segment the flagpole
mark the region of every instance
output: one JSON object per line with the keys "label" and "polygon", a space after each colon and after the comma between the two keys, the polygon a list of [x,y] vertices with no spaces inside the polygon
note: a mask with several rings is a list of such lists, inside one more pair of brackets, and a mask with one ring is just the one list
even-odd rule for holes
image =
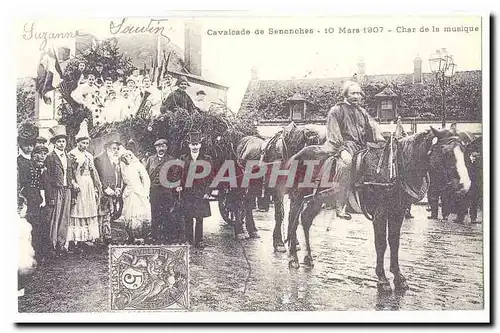
{"label": "flagpole", "polygon": [[54,89],[53,92],[52,104],[53,108],[53,118],[55,121],[56,117],[56,105],[55,101],[56,93],[56,89]]}
{"label": "flagpole", "polygon": [[34,116],[35,120],[38,124],[39,120],[40,114],[40,95],[37,90],[35,93],[35,99],[34,112]]}
{"label": "flagpole", "polygon": [[160,35],[157,35],[157,51],[156,55],[157,59],[156,59],[157,61],[158,66],[160,63],[160,52],[161,46],[160,39]]}

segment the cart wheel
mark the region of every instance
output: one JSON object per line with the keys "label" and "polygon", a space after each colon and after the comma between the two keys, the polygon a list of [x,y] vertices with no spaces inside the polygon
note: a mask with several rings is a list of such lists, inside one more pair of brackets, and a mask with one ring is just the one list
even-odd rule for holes
{"label": "cart wheel", "polygon": [[227,190],[222,190],[219,192],[218,199],[218,203],[219,209],[221,216],[226,223],[231,226],[235,225],[236,216],[235,212],[232,210],[228,202],[229,191]]}

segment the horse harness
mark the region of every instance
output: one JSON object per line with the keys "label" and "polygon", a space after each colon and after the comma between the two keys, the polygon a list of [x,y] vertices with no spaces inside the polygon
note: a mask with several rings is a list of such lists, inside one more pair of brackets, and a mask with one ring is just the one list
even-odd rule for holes
{"label": "horse harness", "polygon": [[[373,215],[369,212],[365,203],[360,198],[360,193],[368,187],[381,188],[390,191],[397,187],[398,195],[398,201],[396,204],[402,206],[402,197],[404,186],[403,172],[401,172],[403,165],[402,146],[400,140],[391,135],[390,139],[386,141],[384,145],[368,143],[367,147],[355,153],[353,159],[353,168],[351,169],[353,182],[352,190],[358,204],[366,218],[373,221]],[[364,173],[366,166],[365,158],[369,151],[383,149],[378,160],[375,173],[379,176],[384,168],[388,168],[389,178],[385,181],[365,181],[366,176]]]}

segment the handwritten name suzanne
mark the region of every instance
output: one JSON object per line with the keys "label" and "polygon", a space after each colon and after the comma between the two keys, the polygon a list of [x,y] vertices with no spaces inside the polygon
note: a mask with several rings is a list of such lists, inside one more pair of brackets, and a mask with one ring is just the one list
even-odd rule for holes
{"label": "handwritten name suzanne", "polygon": [[144,33],[157,34],[167,39],[168,42],[170,42],[170,38],[165,34],[165,27],[160,26],[160,22],[168,20],[166,19],[150,19],[147,26],[139,26],[127,24],[127,18],[123,18],[122,20],[117,23],[113,21],[110,22],[110,33],[115,35],[118,34],[139,34]]}
{"label": "handwritten name suzanne", "polygon": [[27,23],[24,26],[22,38],[26,40],[30,40],[34,39],[37,40],[42,40],[42,43],[40,45],[40,49],[41,51],[45,50],[49,39],[69,39],[87,35],[77,30],[68,32],[69,31],[61,32],[54,32],[40,31],[36,31],[36,22],[32,22],[31,24]]}

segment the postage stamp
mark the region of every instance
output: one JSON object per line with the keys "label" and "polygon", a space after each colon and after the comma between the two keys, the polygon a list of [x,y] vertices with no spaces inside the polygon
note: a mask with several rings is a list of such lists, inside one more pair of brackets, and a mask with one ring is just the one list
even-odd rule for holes
{"label": "postage stamp", "polygon": [[111,246],[109,250],[110,302],[110,310],[144,310],[151,311],[160,310],[164,311],[171,310],[189,310],[189,262],[188,258],[189,248],[185,246],[163,246]]}
{"label": "postage stamp", "polygon": [[[153,314],[152,320],[228,321],[261,319],[290,322],[319,318],[323,321],[382,321],[393,315],[398,321],[476,321],[489,315],[489,164],[489,117],[488,106],[489,92],[488,17],[474,14],[449,15],[295,16],[283,17],[191,15],[186,16],[134,17],[26,19],[16,21],[14,57],[17,76],[16,99],[17,132],[9,135],[17,144],[17,192],[20,229],[18,311],[29,322],[35,313],[70,315],[110,313],[113,318],[135,321]],[[172,310],[164,317],[154,314]],[[456,315],[465,310],[471,316]]]}

